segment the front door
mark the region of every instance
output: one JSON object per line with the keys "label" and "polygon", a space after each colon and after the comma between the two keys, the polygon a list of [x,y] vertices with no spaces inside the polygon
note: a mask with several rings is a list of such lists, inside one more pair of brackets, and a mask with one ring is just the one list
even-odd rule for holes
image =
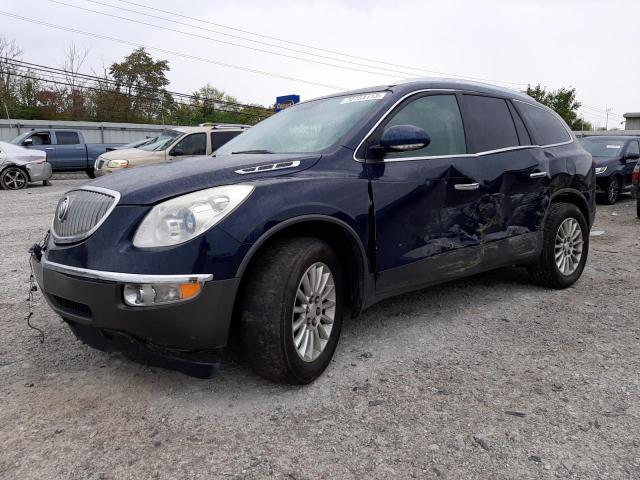
{"label": "front door", "polygon": [[425,129],[432,139],[427,147],[417,151],[387,154],[382,160],[370,158],[367,167],[371,184],[375,216],[377,284],[376,291],[379,296],[386,296],[444,280],[463,276],[479,268],[482,261],[482,243],[487,234],[502,231],[502,198],[491,179],[498,175],[490,164],[481,167],[478,156],[468,153],[458,96],[452,93],[426,93],[413,96],[403,102],[381,124],[366,145],[377,144],[384,128],[396,125],[414,125]]}
{"label": "front door", "polygon": [[624,154],[625,158],[624,162],[625,162],[624,171],[624,186],[630,186],[632,182],[632,174],[635,167],[638,162],[638,158],[626,158],[628,156],[632,154],[640,154],[640,149],[638,143],[638,141],[634,139],[629,142],[627,146],[626,150]]}
{"label": "front door", "polygon": [[[50,132],[35,132],[28,137],[23,142],[22,146],[27,148],[40,150],[45,152],[47,156],[47,160],[55,170],[56,166],[56,156]],[[25,141],[30,139],[30,142]]]}

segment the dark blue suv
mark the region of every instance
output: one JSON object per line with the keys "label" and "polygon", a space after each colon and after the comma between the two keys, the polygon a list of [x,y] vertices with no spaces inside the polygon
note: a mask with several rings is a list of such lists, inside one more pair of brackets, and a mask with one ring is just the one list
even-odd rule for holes
{"label": "dark blue suv", "polygon": [[578,281],[587,260],[590,228],[594,217],[595,175],[591,156],[581,147],[560,117],[528,96],[487,85],[447,80],[423,80],[341,94],[301,103],[271,117],[229,142],[213,155],[112,175],[70,192],[60,201],[46,244],[31,257],[37,279],[50,305],[83,341],[102,349],[136,350],[136,358],[168,358],[194,365],[228,344],[231,331],[237,331],[251,366],[261,375],[275,380],[297,383],[310,382],[324,371],[335,350],[343,319],[387,297],[504,266],[527,266],[535,283],[562,289]]}

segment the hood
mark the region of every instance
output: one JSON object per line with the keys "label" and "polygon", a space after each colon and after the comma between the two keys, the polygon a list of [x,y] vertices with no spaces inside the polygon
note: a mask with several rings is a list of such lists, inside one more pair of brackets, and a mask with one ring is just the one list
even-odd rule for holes
{"label": "hood", "polygon": [[6,154],[5,162],[12,162],[16,164],[23,164],[35,162],[41,162],[46,160],[46,152],[35,149],[29,149],[5,142],[0,142],[0,150]]}
{"label": "hood", "polygon": [[[310,168],[320,159],[321,155],[281,154],[232,154],[220,156],[208,156],[192,157],[167,163],[145,166],[108,175],[90,183],[90,185],[118,191],[121,195],[120,205],[142,205],[153,204],[166,199],[206,188],[237,183],[250,183],[260,179],[292,174]],[[273,164],[292,162],[292,166],[270,170]],[[250,167],[263,167],[263,170],[239,174],[236,170],[252,169]]]}
{"label": "hood", "polygon": [[163,154],[163,151],[148,151],[135,148],[129,148],[125,149],[118,149],[101,154],[100,158],[106,161],[113,160],[126,160],[133,161],[137,159],[141,159],[158,156],[159,154]]}
{"label": "hood", "polygon": [[612,157],[592,156],[592,158],[596,166],[600,166],[609,165],[613,163],[620,163],[621,157],[619,154],[618,156]]}

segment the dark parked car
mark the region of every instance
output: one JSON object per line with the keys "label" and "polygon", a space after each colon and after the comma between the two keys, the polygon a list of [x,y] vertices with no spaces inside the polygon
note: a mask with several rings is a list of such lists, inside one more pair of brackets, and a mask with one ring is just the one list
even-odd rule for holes
{"label": "dark parked car", "polygon": [[640,220],[640,162],[635,167],[632,174],[632,193],[636,200],[637,216]]}
{"label": "dark parked car", "polygon": [[597,198],[607,204],[615,204],[621,192],[631,192],[632,182],[632,172],[640,157],[640,146],[636,137],[624,136],[592,136],[581,139],[582,146],[593,156],[596,166]]}
{"label": "dark parked car", "polygon": [[[566,288],[578,280],[587,260],[590,228],[594,217],[595,177],[592,159],[555,112],[514,91],[458,81],[429,80],[361,90],[301,103],[270,117],[218,149],[215,161],[205,157],[132,170],[128,175],[109,176],[67,193],[60,201],[43,253],[36,247],[32,260],[37,279],[50,305],[82,340],[101,349],[133,349],[151,363],[170,357],[172,367],[180,369],[227,345],[231,332],[237,330],[250,363],[259,374],[275,380],[300,383],[313,381],[328,365],[336,347],[343,320],[384,298],[511,264],[529,267],[534,282],[553,288]],[[201,364],[190,373],[203,376],[208,372]]]}

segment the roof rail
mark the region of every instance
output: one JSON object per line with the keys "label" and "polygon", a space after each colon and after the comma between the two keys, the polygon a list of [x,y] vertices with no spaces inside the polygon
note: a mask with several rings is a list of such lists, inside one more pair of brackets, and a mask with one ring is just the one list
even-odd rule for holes
{"label": "roof rail", "polygon": [[249,128],[250,126],[251,125],[241,124],[236,124],[220,123],[207,122],[199,124],[200,127],[210,127],[214,129],[233,128]]}

